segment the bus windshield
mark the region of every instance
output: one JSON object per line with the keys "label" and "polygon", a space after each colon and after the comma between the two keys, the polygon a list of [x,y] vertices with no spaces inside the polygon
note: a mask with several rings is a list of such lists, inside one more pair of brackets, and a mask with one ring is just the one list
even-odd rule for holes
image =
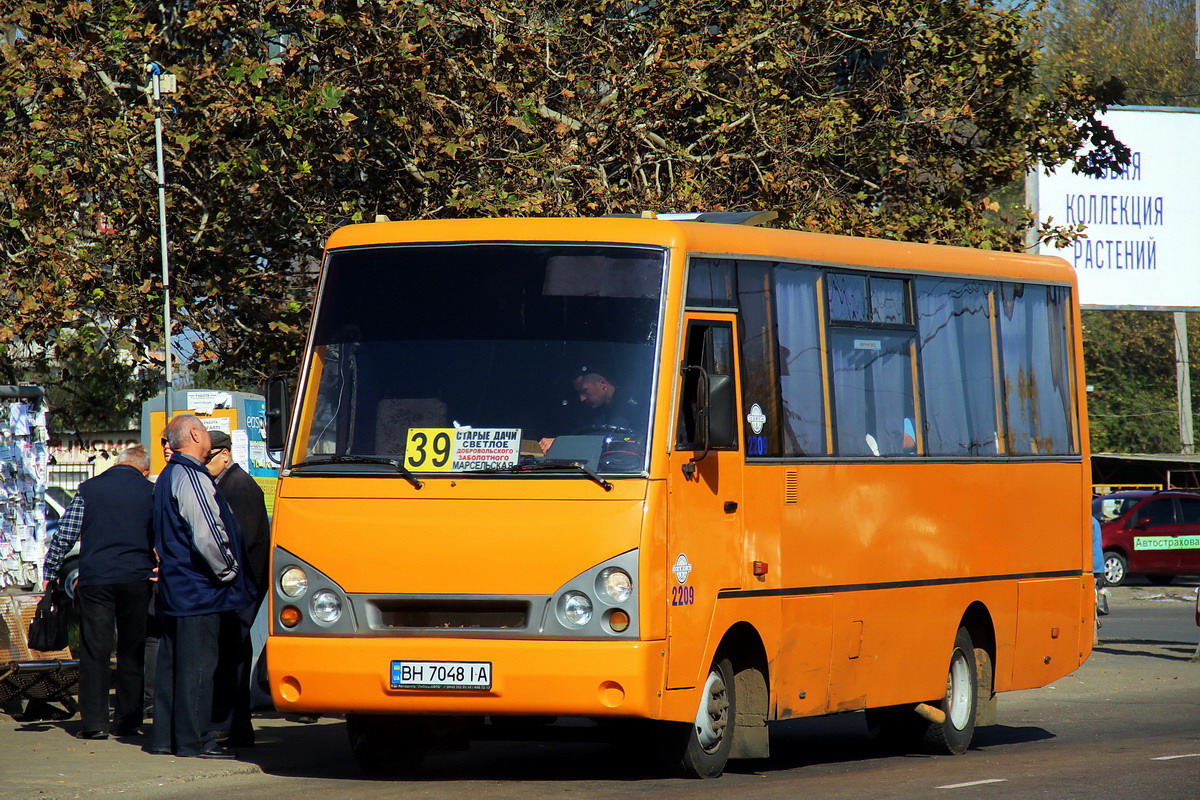
{"label": "bus windshield", "polygon": [[500,472],[545,471],[577,464],[608,474],[641,474],[645,469],[654,365],[660,325],[665,255],[663,248],[548,244],[443,244],[352,248],[329,252],[315,321],[307,387],[312,422],[302,431],[303,465],[338,464],[339,471],[352,471],[348,457],[400,459],[411,472]]}

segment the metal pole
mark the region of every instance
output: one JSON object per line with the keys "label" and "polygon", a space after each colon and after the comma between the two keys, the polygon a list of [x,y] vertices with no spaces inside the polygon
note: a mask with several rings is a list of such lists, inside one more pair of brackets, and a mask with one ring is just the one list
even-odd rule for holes
{"label": "metal pole", "polygon": [[1187,313],[1178,311],[1173,314],[1174,322],[1177,380],[1177,391],[1179,415],[1179,427],[1182,454],[1193,454],[1195,450],[1191,401],[1190,372],[1187,332]]}
{"label": "metal pole", "polygon": [[1039,252],[1040,205],[1038,171],[1036,165],[1025,174],[1025,205],[1033,214],[1032,226],[1025,232],[1025,251],[1033,253]]}
{"label": "metal pole", "polygon": [[172,370],[172,325],[171,321],[167,223],[166,218],[166,187],[162,133],[163,129],[160,79],[163,69],[159,64],[153,62],[149,65],[153,82],[153,97],[155,108],[155,123],[161,259],[164,298],[163,303],[165,382],[164,401],[166,420],[170,420],[172,411],[171,404]]}

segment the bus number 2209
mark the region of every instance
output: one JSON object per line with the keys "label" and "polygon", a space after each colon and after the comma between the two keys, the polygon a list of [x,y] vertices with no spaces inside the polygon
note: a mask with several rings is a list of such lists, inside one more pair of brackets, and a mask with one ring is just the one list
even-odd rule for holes
{"label": "bus number 2209", "polygon": [[674,586],[672,589],[672,595],[671,606],[679,606],[691,605],[694,603],[695,593],[694,586]]}

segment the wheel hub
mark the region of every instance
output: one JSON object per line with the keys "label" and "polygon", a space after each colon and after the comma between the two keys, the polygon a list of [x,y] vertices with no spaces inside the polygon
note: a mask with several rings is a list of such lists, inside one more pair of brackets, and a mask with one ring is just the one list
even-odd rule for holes
{"label": "wheel hub", "polygon": [[728,723],[728,712],[729,704],[726,685],[718,671],[714,670],[708,675],[695,721],[696,736],[700,745],[706,752],[714,752],[722,743]]}
{"label": "wheel hub", "polygon": [[964,653],[960,650],[955,650],[947,680],[946,709],[948,719],[956,730],[963,730],[967,726],[971,707],[971,697],[970,666]]}

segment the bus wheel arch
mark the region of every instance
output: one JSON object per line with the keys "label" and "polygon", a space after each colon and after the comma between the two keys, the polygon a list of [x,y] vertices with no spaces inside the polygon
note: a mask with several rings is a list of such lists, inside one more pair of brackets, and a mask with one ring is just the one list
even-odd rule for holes
{"label": "bus wheel arch", "polygon": [[970,605],[960,621],[960,627],[966,629],[973,643],[975,668],[977,677],[976,728],[996,724],[996,703],[995,683],[997,650],[994,622],[986,606],[982,602],[976,601]]}
{"label": "bus wheel arch", "polygon": [[735,695],[737,702],[736,714],[733,722],[733,737],[730,759],[765,758],[769,757],[769,738],[766,726],[770,708],[769,665],[764,644],[760,635],[750,623],[742,621],[735,624],[725,633],[717,649],[717,657],[727,657],[733,666]]}
{"label": "bus wheel arch", "polygon": [[766,758],[769,754],[769,739],[766,724],[770,706],[766,651],[758,632],[747,622],[738,622],[727,631],[715,649],[709,669],[703,675],[695,722],[678,727],[681,739],[667,738],[668,749],[665,754],[682,776],[695,778],[712,778],[721,775],[729,758]]}

